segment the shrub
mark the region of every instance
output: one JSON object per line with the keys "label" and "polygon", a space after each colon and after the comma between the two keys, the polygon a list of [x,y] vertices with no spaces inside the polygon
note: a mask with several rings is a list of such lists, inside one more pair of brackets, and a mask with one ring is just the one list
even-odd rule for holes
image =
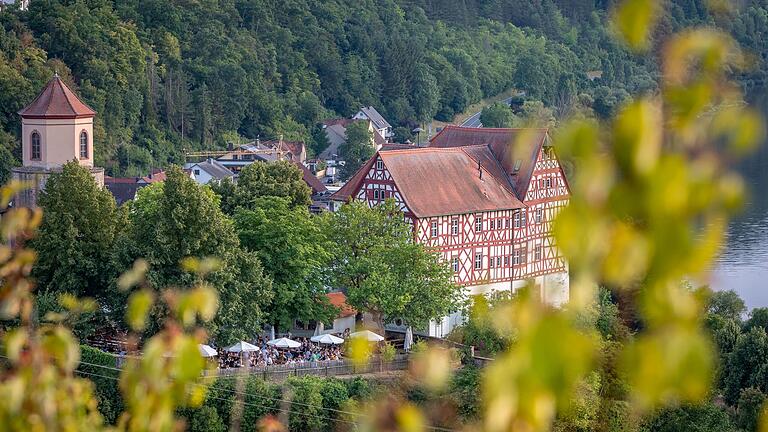
{"label": "shrub", "polygon": [[104,418],[105,422],[109,424],[115,424],[120,414],[124,409],[123,400],[116,381],[119,376],[119,372],[111,369],[116,367],[116,357],[113,355],[89,346],[81,345],[81,363],[77,369],[86,373],[83,375],[94,383],[96,397],[98,402],[98,408]]}

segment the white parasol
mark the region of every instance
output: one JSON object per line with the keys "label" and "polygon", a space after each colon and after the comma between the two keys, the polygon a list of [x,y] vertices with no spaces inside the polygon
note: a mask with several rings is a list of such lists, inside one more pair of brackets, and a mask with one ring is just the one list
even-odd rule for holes
{"label": "white parasol", "polygon": [[413,336],[412,327],[408,326],[406,330],[404,341],[404,349],[407,353],[410,350],[413,344]]}
{"label": "white parasol", "polygon": [[267,344],[273,346],[277,348],[298,348],[302,344],[298,342],[284,337],[282,338],[276,339],[268,341]]}
{"label": "white parasol", "polygon": [[310,340],[313,342],[323,344],[328,344],[339,345],[344,343],[344,339],[338,337],[330,334],[325,334],[323,335],[313,336]]}
{"label": "white parasol", "polygon": [[375,333],[368,330],[359,331],[350,334],[350,338],[363,338],[370,342],[377,342],[384,341],[385,338]]}
{"label": "white parasol", "polygon": [[213,357],[218,355],[218,352],[214,349],[208,345],[203,344],[199,344],[199,348],[200,352],[203,357]]}
{"label": "white parasol", "polygon": [[240,353],[245,352],[251,352],[260,351],[260,348],[249,343],[244,341],[241,341],[225,349],[228,351]]}

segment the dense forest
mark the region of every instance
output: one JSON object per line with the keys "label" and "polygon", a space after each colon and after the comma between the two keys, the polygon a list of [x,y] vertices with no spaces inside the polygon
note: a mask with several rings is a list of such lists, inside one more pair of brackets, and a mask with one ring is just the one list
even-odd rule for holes
{"label": "dense forest", "polygon": [[[349,116],[363,105],[374,105],[395,125],[411,126],[434,118],[448,122],[472,103],[511,89],[523,90],[528,98],[544,102],[562,116],[577,102],[586,104],[599,116],[610,116],[614,107],[628,96],[656,89],[658,72],[654,55],[635,57],[614,40],[607,24],[613,1],[549,0],[365,0],[293,1],[248,0],[33,0],[27,12],[8,8],[0,16],[0,162],[6,166],[18,160],[20,120],[17,113],[57,70],[98,113],[95,133],[97,162],[114,175],[136,175],[171,162],[183,162],[183,150],[219,147],[236,138],[277,137],[306,140],[311,147],[319,145],[318,121],[329,116]],[[743,46],[754,51],[758,64],[742,82],[758,85],[764,81],[768,19],[766,0],[751,0],[730,15],[708,11],[705,0],[672,0],[655,38],[658,47],[669,33],[691,25],[718,25],[730,31]],[[588,71],[603,71],[600,79],[588,80]]]}

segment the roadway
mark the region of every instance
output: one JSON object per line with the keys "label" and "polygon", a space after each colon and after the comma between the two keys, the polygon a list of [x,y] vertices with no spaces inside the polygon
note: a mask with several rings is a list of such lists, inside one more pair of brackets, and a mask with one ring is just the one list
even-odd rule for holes
{"label": "roadway", "polygon": [[[460,126],[465,127],[477,128],[481,128],[482,124],[480,120],[481,112],[477,112],[466,119]],[[509,105],[514,97],[509,97],[500,101],[498,101]]]}

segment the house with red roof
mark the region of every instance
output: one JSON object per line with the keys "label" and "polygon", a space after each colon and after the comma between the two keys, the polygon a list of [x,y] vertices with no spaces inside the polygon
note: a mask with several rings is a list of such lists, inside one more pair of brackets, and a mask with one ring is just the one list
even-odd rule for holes
{"label": "house with red roof", "polygon": [[[456,283],[466,288],[467,295],[484,294],[496,291],[516,291],[530,281],[537,287],[543,300],[554,305],[564,304],[569,298],[569,280],[567,263],[557,249],[551,231],[551,223],[555,216],[568,202],[570,191],[566,178],[546,129],[497,129],[448,126],[431,139],[428,147],[403,149],[383,147],[331,198],[338,204],[355,199],[374,205],[393,198],[413,227],[415,240],[437,250],[450,266]],[[429,334],[442,337],[463,319],[455,315],[430,325]]]}
{"label": "house with red roof", "polygon": [[373,122],[366,118],[355,118],[351,119],[343,118],[324,120],[321,125],[326,135],[329,146],[318,155],[318,158],[324,160],[332,160],[343,159],[339,149],[347,141],[346,131],[347,127],[354,123],[362,122],[367,124],[372,137],[371,145],[378,150],[386,143],[386,139],[375,127]]}

